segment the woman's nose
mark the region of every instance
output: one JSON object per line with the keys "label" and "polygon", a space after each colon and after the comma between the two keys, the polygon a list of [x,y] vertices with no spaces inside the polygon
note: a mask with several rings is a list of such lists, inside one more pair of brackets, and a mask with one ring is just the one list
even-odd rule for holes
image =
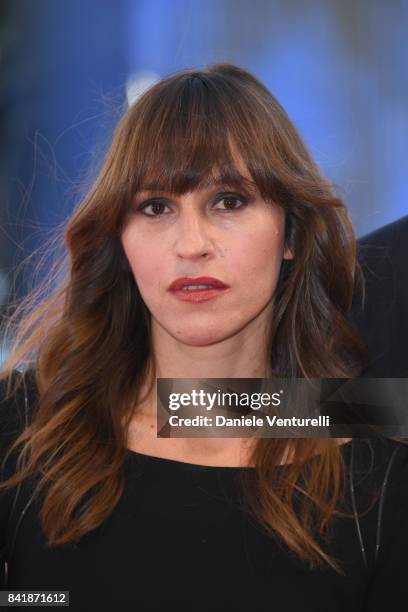
{"label": "woman's nose", "polygon": [[176,224],[176,236],[174,250],[179,257],[189,258],[200,257],[204,253],[209,254],[213,249],[208,220],[206,220],[203,214],[195,210],[189,210],[182,213]]}

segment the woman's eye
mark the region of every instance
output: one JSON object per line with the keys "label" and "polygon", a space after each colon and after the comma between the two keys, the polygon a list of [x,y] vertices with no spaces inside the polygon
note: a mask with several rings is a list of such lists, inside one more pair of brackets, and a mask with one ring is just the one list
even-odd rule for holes
{"label": "woman's eye", "polygon": [[[223,212],[233,212],[246,206],[248,202],[248,198],[239,194],[219,194],[214,198],[213,205],[217,205],[216,210],[220,210]],[[146,202],[138,207],[137,206],[137,211],[149,217],[160,217],[170,213],[164,212],[168,204],[165,202],[158,200],[154,201]],[[223,207],[218,207],[219,203],[223,203]]]}
{"label": "woman's eye", "polygon": [[[162,209],[168,205],[163,202],[157,201],[153,201],[155,202],[150,202],[146,203],[139,207],[138,208],[137,210],[150,217],[157,217],[162,216],[161,212],[164,210]],[[151,207],[151,212],[150,213],[145,211]]]}
{"label": "woman's eye", "polygon": [[[240,209],[244,207],[247,203],[247,199],[243,196],[233,195],[234,194],[228,195],[229,194],[221,196],[217,200],[216,204],[223,202],[225,207],[220,210],[232,211]],[[237,202],[240,204],[236,207]]]}

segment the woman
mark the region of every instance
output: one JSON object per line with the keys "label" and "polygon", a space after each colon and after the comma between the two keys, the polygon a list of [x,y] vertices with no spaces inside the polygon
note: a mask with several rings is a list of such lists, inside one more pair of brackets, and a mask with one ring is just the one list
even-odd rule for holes
{"label": "woman", "polygon": [[[282,107],[258,80],[237,66],[218,63],[203,70],[184,70],[158,82],[124,113],[97,180],[65,227],[66,257],[47,286],[60,282],[38,305],[38,295],[18,310],[9,327],[18,332],[3,371],[4,400],[2,405],[4,473],[1,526],[7,549],[8,589],[69,591],[72,610],[170,610],[262,610],[272,607],[288,610],[383,610],[393,599],[405,580],[397,562],[408,538],[407,449],[400,441],[383,439],[156,438],[156,378],[355,377],[364,367],[364,346],[347,320],[356,278],[355,239],[345,206],[318,169]],[[222,291],[195,287],[222,282]],[[22,377],[16,368],[22,363],[28,371]],[[13,507],[14,487],[22,485]],[[25,406],[29,423],[23,427]]]}

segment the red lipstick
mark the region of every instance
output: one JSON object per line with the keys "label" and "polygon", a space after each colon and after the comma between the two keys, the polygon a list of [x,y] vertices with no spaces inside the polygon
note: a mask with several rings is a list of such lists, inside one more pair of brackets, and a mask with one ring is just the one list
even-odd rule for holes
{"label": "red lipstick", "polygon": [[168,290],[177,298],[183,301],[196,302],[200,302],[209,300],[219,295],[228,288],[228,285],[213,277],[201,276],[203,277],[182,277],[177,279],[169,286]]}

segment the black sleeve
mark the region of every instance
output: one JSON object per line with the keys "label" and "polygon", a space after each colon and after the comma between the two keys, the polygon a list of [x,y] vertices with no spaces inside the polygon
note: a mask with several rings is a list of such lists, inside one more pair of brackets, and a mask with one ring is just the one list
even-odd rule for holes
{"label": "black sleeve", "polygon": [[[23,374],[17,370],[13,372],[10,391],[12,391],[16,382],[20,382],[15,392],[10,395],[7,393],[9,385],[8,379],[2,379],[0,382],[0,480],[3,481],[7,479],[14,473],[19,449],[13,451],[8,457],[3,466],[6,453],[20,433],[24,430],[28,416],[28,410],[26,410],[26,396],[28,409],[28,399],[32,393],[31,374],[27,372]],[[12,502],[15,496],[16,488],[0,491],[0,549],[4,547],[5,541],[6,529]]]}
{"label": "black sleeve", "polygon": [[364,612],[383,612],[388,609],[394,612],[406,612],[408,608],[408,593],[407,589],[408,579],[408,445],[394,443],[399,447],[389,473],[382,514],[380,546],[379,552],[367,591]]}
{"label": "black sleeve", "polygon": [[[10,477],[14,472],[16,467],[17,451],[12,452],[4,462],[6,454],[14,441],[23,430],[26,423],[26,399],[27,394],[26,379],[20,371],[14,371],[10,382],[8,378],[0,380],[0,481],[2,482]],[[6,538],[11,510],[17,491],[17,487],[0,491],[0,588],[6,588],[5,584],[6,568],[5,564],[6,560]],[[18,388],[13,393],[14,385],[20,380]]]}

